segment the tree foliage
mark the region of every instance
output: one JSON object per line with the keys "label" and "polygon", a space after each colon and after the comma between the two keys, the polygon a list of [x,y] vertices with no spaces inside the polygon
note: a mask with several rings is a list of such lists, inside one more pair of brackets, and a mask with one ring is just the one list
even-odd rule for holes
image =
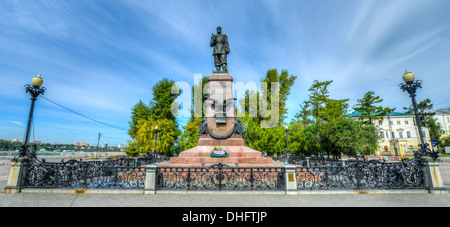
{"label": "tree foliage", "polygon": [[156,152],[167,154],[173,152],[180,132],[177,126],[176,119],[172,112],[172,104],[179,95],[180,94],[172,94],[172,86],[175,84],[174,81],[164,78],[157,82],[152,88],[153,97],[148,106],[140,100],[137,104],[133,106],[131,113],[131,121],[129,122],[130,128],[128,132],[132,139],[128,144],[126,152],[131,155],[136,155],[140,153],[147,153],[154,151],[155,145],[154,139],[157,134],[153,133],[154,126],[158,125],[158,137],[156,143]]}
{"label": "tree foliage", "polygon": [[[283,123],[287,113],[286,101],[290,93],[290,90],[294,83],[297,77],[289,74],[287,70],[282,70],[280,74],[275,68],[267,71],[266,76],[259,81],[267,83],[267,89],[260,92],[246,90],[244,99],[239,100],[244,108],[244,117],[240,118],[244,128],[244,133],[243,137],[248,147],[261,151],[265,151],[269,154],[274,155],[283,154],[286,150],[286,137]],[[267,109],[272,110],[276,108],[278,112],[278,118],[273,122],[277,122],[277,124],[273,124],[268,127],[263,125],[264,121],[274,116],[267,117],[261,114],[260,103],[261,98],[267,98]],[[278,95],[272,94],[272,82],[278,83]],[[252,96],[256,96],[257,102],[250,102]],[[278,99],[278,101],[272,102],[272,98]],[[270,104],[275,102],[275,107]],[[255,115],[254,116],[251,110],[254,110]]]}
{"label": "tree foliage", "polygon": [[348,108],[348,99],[332,99],[328,90],[333,81],[319,81],[315,80],[309,90],[309,99],[304,102],[299,113],[296,114],[294,122],[290,124],[290,131],[289,136],[294,139],[290,142],[292,152],[301,155],[332,156],[336,158],[340,157],[342,153],[352,156],[359,154],[370,154],[374,152],[377,147],[378,134],[376,128],[372,125],[364,125],[363,123],[344,116]]}
{"label": "tree foliage", "polygon": [[375,92],[373,91],[368,91],[363,97],[362,99],[357,99],[358,103],[356,105],[353,109],[360,112],[361,113],[360,120],[361,120],[366,124],[372,124],[373,120],[377,120],[382,121],[384,116],[389,113],[395,110],[397,108],[392,108],[379,106],[375,105],[380,103],[384,100],[379,97],[381,96],[375,96]]}
{"label": "tree foliage", "polygon": [[[426,98],[428,99],[426,99],[422,101],[417,104],[417,107],[419,118],[420,121],[422,126],[427,127],[428,127],[429,122],[428,119],[430,119],[433,115],[434,117],[435,112],[433,108],[433,104],[432,104],[430,99]],[[407,107],[403,107],[403,109],[407,112],[405,113],[415,114],[414,108],[412,104],[411,106]]]}
{"label": "tree foliage", "polygon": [[[286,117],[287,111],[286,102],[288,97],[290,93],[290,90],[294,83],[297,77],[293,75],[289,75],[288,70],[282,70],[280,74],[278,73],[277,69],[272,69],[267,71],[266,76],[259,81],[267,84],[267,90],[262,90],[262,93],[254,91],[247,90],[245,93],[245,97],[238,101],[242,104],[240,105],[245,107],[243,111],[246,117],[248,116],[252,118],[259,123],[270,118],[261,114],[263,110],[260,107],[260,100],[266,97],[266,104],[268,109],[276,108],[278,112],[278,118],[276,122],[281,123]],[[272,93],[272,82],[278,83],[278,95]],[[275,102],[277,106],[271,106],[273,97],[279,100]],[[256,97],[256,102],[250,102],[252,96]],[[253,115],[254,112],[257,115]]]}
{"label": "tree foliage", "polygon": [[244,127],[244,133],[243,137],[247,146],[254,149],[261,151],[266,151],[268,154],[273,155],[283,154],[286,150],[286,139],[283,125],[279,124],[275,127],[271,128],[262,128],[258,122],[253,119],[249,117],[241,118],[241,121]]}
{"label": "tree foliage", "polygon": [[172,86],[174,86],[175,82],[166,78],[159,81],[152,87],[152,91],[153,97],[149,105],[150,114],[153,119],[168,119],[175,122],[176,117],[174,116],[172,108],[171,109],[172,104],[179,95],[180,94],[171,94]]}
{"label": "tree foliage", "polygon": [[[171,154],[175,149],[175,143],[180,133],[174,121],[167,119],[161,119],[155,120],[150,118],[138,120],[137,129],[134,140],[130,141],[126,150],[127,153],[134,156],[140,153],[146,153],[155,152],[165,154]],[[158,126],[158,133],[155,132],[155,126]]]}
{"label": "tree foliage", "polygon": [[[429,98],[427,98],[417,104],[418,114],[420,122],[423,127],[428,127],[429,129],[430,137],[432,141],[437,142],[438,147],[442,147],[442,143],[441,136],[443,135],[444,131],[441,126],[439,122],[435,121],[437,120],[432,117],[435,115],[433,104]],[[406,112],[411,114],[415,114],[414,109],[412,105],[408,107],[403,107],[403,108]]]}
{"label": "tree foliage", "polygon": [[131,120],[129,123],[130,128],[128,132],[128,134],[132,137],[130,138],[135,138],[136,133],[138,129],[138,121],[144,119],[149,119],[147,118],[151,117],[151,111],[147,105],[140,100],[139,101],[139,102],[133,106],[131,113]]}
{"label": "tree foliage", "polygon": [[[208,94],[202,92],[207,91],[208,81],[208,77],[202,77],[201,81],[194,85],[192,89],[192,97],[191,116],[187,124],[182,127],[182,131],[178,143],[178,148],[182,151],[189,149],[196,146],[199,138],[199,125],[202,119],[205,117],[204,104],[208,95]],[[194,111],[201,111],[201,117],[195,116]],[[196,90],[202,93],[196,93]],[[195,101],[194,99],[200,99]]]}
{"label": "tree foliage", "polygon": [[194,117],[190,119],[186,125],[182,127],[182,132],[179,138],[178,144],[178,148],[182,151],[195,147],[197,145],[199,137],[199,125],[201,121],[202,117]]}
{"label": "tree foliage", "polygon": [[446,147],[444,146],[450,146],[450,135],[448,136],[446,136],[441,138],[441,142],[442,146]]}

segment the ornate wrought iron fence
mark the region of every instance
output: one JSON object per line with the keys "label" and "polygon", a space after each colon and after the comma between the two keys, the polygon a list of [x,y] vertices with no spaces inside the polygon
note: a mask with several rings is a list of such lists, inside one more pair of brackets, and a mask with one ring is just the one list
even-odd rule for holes
{"label": "ornate wrought iron fence", "polygon": [[424,189],[424,179],[420,162],[413,160],[404,162],[392,163],[378,163],[358,161],[348,163],[344,166],[340,165],[331,166],[297,167],[297,185],[299,190],[327,190],[354,189],[358,190],[363,189]]}
{"label": "ornate wrought iron fence", "polygon": [[[297,164],[296,170],[297,190],[322,190],[399,189],[425,189],[421,161],[413,160],[395,163],[367,162],[361,161],[341,162],[318,162],[309,166]],[[52,163],[35,160],[27,165],[23,184],[23,188],[35,188],[86,189],[90,188],[107,189],[145,189],[146,171],[145,164],[153,163],[153,159],[124,159],[100,162],[96,161],[83,162],[74,160],[58,163]],[[286,190],[285,167],[233,167],[220,163],[206,167],[156,167],[156,190]]]}
{"label": "ornate wrought iron fence", "polygon": [[306,167],[325,166],[344,166],[351,163],[357,162],[357,160],[353,160],[349,159],[345,160],[332,159],[318,158],[312,158],[308,160],[308,159],[304,157],[292,156],[288,161],[290,164],[299,165]]}
{"label": "ornate wrought iron fence", "polygon": [[144,185],[146,175],[145,170],[141,165],[152,163],[151,159],[146,158],[144,159],[122,159],[106,161],[89,161],[85,162],[72,160],[66,162],[56,163],[41,161],[36,159],[28,165],[23,184],[23,188],[80,188],[84,189],[91,188],[114,189],[144,189]]}
{"label": "ornate wrought iron fence", "polygon": [[205,167],[158,167],[157,185],[157,189],[162,190],[281,190],[285,189],[284,176],[284,168],[278,167],[233,167],[220,163]]}

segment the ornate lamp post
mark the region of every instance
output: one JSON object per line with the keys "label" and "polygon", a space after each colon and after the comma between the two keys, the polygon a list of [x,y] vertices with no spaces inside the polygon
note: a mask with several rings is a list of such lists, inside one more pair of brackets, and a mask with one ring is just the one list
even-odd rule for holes
{"label": "ornate lamp post", "polygon": [[416,93],[417,88],[422,88],[421,83],[423,82],[420,80],[415,80],[415,75],[411,72],[407,70],[406,71],[403,76],[404,83],[399,84],[399,87],[404,91],[408,92],[412,100],[415,116],[420,138],[419,150],[413,154],[418,158],[419,158],[424,155],[428,155],[429,156],[435,160],[439,157],[437,152],[432,152],[428,147],[428,143],[424,143],[424,139],[423,137],[421,124],[418,112],[417,104],[415,99]]}
{"label": "ornate lamp post", "polygon": [[30,128],[33,116],[34,108],[37,97],[45,92],[45,88],[41,87],[43,83],[43,78],[42,80],[41,75],[38,75],[32,79],[32,85],[27,84],[26,86],[25,84],[26,92],[30,93],[31,97],[31,104],[28,121],[25,138],[24,144],[23,144],[21,149],[19,152],[19,157],[35,158],[35,152],[31,152],[29,149],[30,145],[28,145],[29,136],[30,132]]}

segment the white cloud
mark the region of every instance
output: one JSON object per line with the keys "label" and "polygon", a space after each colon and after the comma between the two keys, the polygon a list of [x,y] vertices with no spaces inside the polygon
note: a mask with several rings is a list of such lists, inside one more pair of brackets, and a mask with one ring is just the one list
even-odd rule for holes
{"label": "white cloud", "polygon": [[22,123],[17,121],[9,121],[12,123],[16,125],[18,125],[24,127],[26,126]]}

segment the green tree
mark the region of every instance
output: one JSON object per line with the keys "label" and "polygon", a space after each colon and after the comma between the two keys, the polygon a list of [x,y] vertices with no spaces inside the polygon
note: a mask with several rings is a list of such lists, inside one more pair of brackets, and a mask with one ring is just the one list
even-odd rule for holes
{"label": "green tree", "polygon": [[286,150],[286,140],[284,128],[282,124],[278,124],[276,127],[270,128],[262,128],[258,122],[253,119],[249,117],[241,118],[241,121],[245,129],[243,137],[247,146],[256,150],[262,151],[266,151],[270,155],[274,155],[283,154]]}
{"label": "green tree", "polygon": [[[208,82],[208,77],[202,77],[202,80],[193,86],[192,91],[192,97],[191,116],[188,122],[185,126],[182,126],[182,131],[180,137],[178,141],[178,148],[182,151],[189,149],[193,147],[197,146],[199,137],[199,125],[201,121],[205,116],[205,113],[203,109],[206,100],[209,95],[202,92],[207,90]],[[194,111],[202,112],[201,117],[195,116]],[[195,93],[196,90],[202,93]],[[200,100],[194,101],[194,99],[202,99]],[[198,97],[194,96],[198,95]]]}
{"label": "green tree", "polygon": [[[392,108],[379,106],[375,105],[380,103],[384,100],[379,97],[381,96],[375,96],[375,92],[373,91],[368,91],[363,97],[362,99],[357,99],[358,102],[355,107],[352,108],[356,111],[358,111],[361,113],[360,120],[364,122],[362,123],[368,124],[372,124],[373,120],[377,120],[382,121],[384,116],[389,113],[395,110],[397,108]],[[367,121],[365,120],[368,119]]]}
{"label": "green tree", "polygon": [[175,143],[180,133],[177,125],[175,116],[172,113],[172,104],[179,95],[180,93],[176,94],[172,94],[172,88],[175,84],[174,81],[163,78],[152,87],[153,98],[148,106],[144,104],[141,100],[132,108],[129,135],[131,136],[132,140],[128,142],[128,146],[127,153],[134,155],[140,153],[146,153],[150,152],[153,142],[148,139],[152,131],[149,127],[158,125],[160,132],[159,134],[161,142],[157,148],[157,152],[169,153],[174,150]]}
{"label": "green tree", "polygon": [[301,120],[295,121],[291,121],[288,128],[289,130],[288,135],[289,133],[289,148],[292,154],[295,155],[305,155],[307,152],[306,140],[305,131],[305,127],[304,122],[300,121]]}
{"label": "green tree", "polygon": [[334,81],[319,81],[315,80],[309,90],[309,100],[304,101],[301,111],[296,115],[296,119],[302,121],[306,127],[305,129],[306,143],[305,147],[308,154],[314,154],[318,156],[325,153],[329,156],[333,150],[333,146],[330,133],[333,128],[334,121],[342,117],[344,113],[346,113],[348,106],[348,99],[339,100],[330,98],[328,87]]}
{"label": "green tree", "polygon": [[305,101],[304,103],[305,108],[309,109],[309,112],[315,120],[315,123],[319,121],[325,108],[325,105],[328,99],[329,95],[328,86],[334,81],[326,81],[320,82],[316,80],[315,80],[312,85],[308,90],[310,92],[309,96],[309,100]]}
{"label": "green tree", "polygon": [[140,99],[139,102],[133,106],[131,114],[131,120],[129,123],[130,128],[128,132],[128,134],[132,137],[130,138],[135,138],[136,133],[138,129],[138,121],[144,119],[151,117],[151,112],[148,106],[144,104]]}
{"label": "green tree", "polygon": [[178,148],[182,151],[192,148],[196,146],[197,146],[199,137],[199,125],[201,121],[202,118],[198,117],[195,117],[190,119],[186,125],[182,127],[182,132],[179,138],[178,143]]}
{"label": "green tree", "polygon": [[[374,125],[363,124],[363,122],[354,120],[350,118],[345,117],[341,117],[332,125],[331,138],[332,147],[337,151],[345,153],[350,156],[354,156],[356,157],[358,153],[364,156],[366,155],[373,154],[378,147],[377,143],[379,138],[378,132]],[[341,154],[334,153],[334,155],[339,155]]]}
{"label": "green tree", "polygon": [[[435,113],[433,106],[433,104],[430,99],[427,98],[417,104],[418,114],[420,122],[423,127],[428,127],[429,129],[430,136],[431,140],[437,142],[438,147],[442,146],[441,145],[441,140],[440,138],[444,132],[442,129],[440,124],[433,117]],[[403,108],[407,113],[414,114],[414,109],[412,105],[409,107],[403,107]]]}
{"label": "green tree", "polygon": [[443,147],[450,146],[450,135],[448,136],[442,137],[441,140],[441,144]]}
{"label": "green tree", "polygon": [[[261,93],[247,90],[243,99],[239,100],[241,105],[245,107],[243,111],[245,116],[240,119],[244,127],[244,133],[243,137],[248,147],[262,151],[266,151],[271,155],[283,154],[286,150],[286,139],[283,122],[286,117],[287,111],[286,102],[290,93],[290,90],[294,83],[297,77],[289,74],[287,70],[282,70],[280,75],[276,69],[267,70],[266,76],[259,81],[267,83],[267,89]],[[262,116],[259,102],[261,97],[267,97],[267,109],[273,110],[275,107],[278,111],[278,119],[276,119],[277,124],[270,127],[263,127],[262,123],[271,117]],[[278,95],[272,94],[272,82],[278,82]],[[252,95],[256,96],[257,103],[250,102]],[[276,106],[271,106],[272,98],[278,99],[278,102],[274,102]],[[251,109],[255,110],[256,116],[252,116]]]}
{"label": "green tree", "polygon": [[[135,156],[141,153],[149,153],[153,151],[164,154],[171,154],[175,149],[175,143],[180,133],[174,121],[167,119],[161,119],[155,120],[151,118],[143,119],[138,121],[137,130],[134,140],[129,141],[128,145],[126,149],[126,153],[130,155]],[[155,133],[155,126],[158,126],[158,134]]]}
{"label": "green tree", "polygon": [[[290,90],[294,83],[297,77],[293,75],[289,75],[288,70],[282,70],[280,75],[276,69],[272,69],[267,71],[266,76],[259,81],[267,84],[267,95],[266,93],[267,101],[268,109],[274,108],[278,108],[279,116],[278,122],[281,124],[286,117],[287,111],[286,102],[290,93]],[[249,116],[253,117],[249,111],[253,108],[257,114],[255,118],[259,124],[263,120],[268,118],[260,115],[261,111],[259,107],[259,102],[261,94],[257,92],[247,90],[243,99],[239,100],[244,107],[245,116]],[[274,93],[274,97],[279,99],[276,107],[271,107],[271,98],[273,97],[271,91],[272,86],[272,82],[278,83],[279,87],[279,94],[277,97]],[[250,103],[250,98],[254,94],[256,97],[257,103]]]}
{"label": "green tree", "polygon": [[[428,118],[433,116],[435,113],[435,111],[433,109],[433,104],[432,104],[430,99],[426,99],[418,103],[417,106],[419,118],[420,121],[422,126],[428,127]],[[403,109],[407,112],[405,113],[415,114],[414,109],[414,108],[412,105],[408,107],[403,107]]]}
{"label": "green tree", "polygon": [[444,134],[444,131],[441,126],[440,124],[435,118],[431,117],[427,117],[426,120],[428,128],[429,128],[430,138],[433,142],[437,142],[437,145],[438,149],[442,146],[440,137]]}
{"label": "green tree", "polygon": [[180,94],[172,94],[172,87],[174,86],[175,82],[166,78],[159,81],[152,87],[152,91],[153,97],[149,105],[150,114],[153,119],[167,119],[171,120],[175,122],[176,116],[174,116],[172,108],[172,104],[179,95]]}

